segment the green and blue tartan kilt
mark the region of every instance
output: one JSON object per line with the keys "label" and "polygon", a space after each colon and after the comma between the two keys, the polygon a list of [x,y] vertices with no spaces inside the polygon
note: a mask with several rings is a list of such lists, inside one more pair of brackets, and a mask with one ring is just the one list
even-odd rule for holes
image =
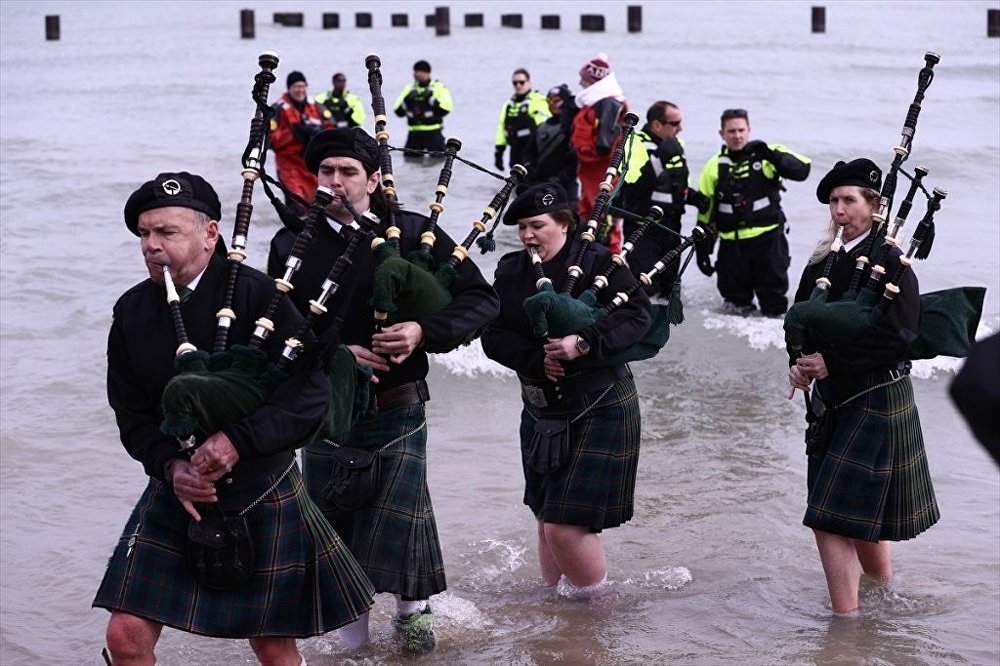
{"label": "green and blue tartan kilt", "polygon": [[[129,518],[92,605],[141,617],[191,633],[221,638],[300,637],[320,635],[351,622],[373,606],[373,589],[351,554],[306,495],[300,470],[295,465],[275,489],[244,515],[255,547],[255,572],[248,582],[234,591],[217,591],[199,585],[191,574],[184,557],[189,518],[169,485],[152,478]],[[281,470],[260,480],[244,496],[230,498],[234,506],[247,506],[280,478]]]}
{"label": "green and blue tartan kilt", "polygon": [[633,377],[628,373],[617,381],[602,398],[603,389],[587,395],[586,404],[599,400],[592,408],[570,425],[571,452],[568,463],[555,473],[541,474],[532,469],[528,462],[536,418],[566,417],[573,420],[580,413],[562,413],[549,409],[542,412],[526,403],[522,412],[520,430],[522,467],[525,479],[524,502],[541,522],[583,526],[594,532],[618,526],[630,520],[634,510],[634,494],[640,447],[641,421],[637,392]]}
{"label": "green and blue tartan kilt", "polygon": [[[810,457],[808,465],[808,505],[803,522],[810,528],[872,542],[884,540],[897,541],[913,538],[936,523],[940,516],[932,484],[910,376],[904,376],[898,381],[870,391],[837,409],[835,428],[826,454],[821,457]],[[872,373],[859,390],[869,389],[889,379],[888,373]]]}
{"label": "green and blue tartan kilt", "polygon": [[337,438],[337,444],[371,451],[380,450],[381,473],[379,492],[368,506],[348,513],[339,510],[323,498],[322,491],[331,478],[333,467],[330,444],[325,442],[312,443],[303,452],[304,471],[309,493],[347,544],[378,592],[390,592],[412,599],[425,599],[446,589],[444,563],[427,481],[426,443],[427,435],[424,404],[417,404],[387,411],[359,420],[348,434]]}

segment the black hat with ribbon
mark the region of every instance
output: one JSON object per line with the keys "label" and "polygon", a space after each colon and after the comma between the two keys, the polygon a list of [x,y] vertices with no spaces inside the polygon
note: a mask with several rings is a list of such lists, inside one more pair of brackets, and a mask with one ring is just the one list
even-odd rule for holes
{"label": "black hat with ribbon", "polygon": [[222,215],[219,197],[212,186],[202,176],[185,172],[161,173],[153,180],[146,182],[131,194],[124,208],[124,217],[126,225],[131,232],[138,236],[138,218],[141,213],[158,208],[175,206],[189,208],[206,214],[210,219],[219,221]]}
{"label": "black hat with ribbon", "polygon": [[521,219],[532,217],[558,210],[574,210],[563,187],[554,181],[535,185],[526,190],[514,200],[504,215],[503,220],[504,225],[515,225]]}
{"label": "black hat with ribbon", "polygon": [[816,192],[818,200],[822,203],[829,203],[830,195],[833,189],[842,186],[857,186],[877,191],[881,190],[882,171],[872,160],[865,158],[858,158],[848,162],[838,161],[829,173],[825,175],[818,185]]}
{"label": "black hat with ribbon", "polygon": [[318,173],[321,162],[328,157],[336,157],[340,156],[354,158],[361,162],[367,175],[374,173],[379,167],[379,146],[375,139],[360,127],[323,130],[315,135],[310,141],[304,153],[304,160],[307,167],[312,173]]}

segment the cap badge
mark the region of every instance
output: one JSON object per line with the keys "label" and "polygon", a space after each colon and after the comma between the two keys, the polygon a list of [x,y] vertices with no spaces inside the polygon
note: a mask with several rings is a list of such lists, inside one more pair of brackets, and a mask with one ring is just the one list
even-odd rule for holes
{"label": "cap badge", "polygon": [[180,193],[182,188],[179,182],[173,179],[168,179],[162,183],[161,187],[165,193],[172,196]]}

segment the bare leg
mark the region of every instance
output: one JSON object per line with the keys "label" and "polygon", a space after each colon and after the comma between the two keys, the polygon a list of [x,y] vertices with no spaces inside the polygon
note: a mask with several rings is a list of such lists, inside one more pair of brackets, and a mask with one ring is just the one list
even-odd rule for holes
{"label": "bare leg", "polygon": [[297,649],[295,638],[261,637],[248,639],[260,663],[264,666],[300,666],[304,661]]}
{"label": "bare leg", "polygon": [[845,613],[857,609],[860,569],[858,558],[853,540],[847,537],[813,529],[827,583],[834,613]]}
{"label": "bare leg", "polygon": [[154,649],[162,630],[161,624],[120,611],[113,611],[106,630],[107,646],[114,666],[154,666],[155,660]]}
{"label": "bare leg", "polygon": [[585,527],[550,523],[541,523],[545,539],[554,562],[572,584],[577,587],[588,587],[601,582],[606,578],[606,558],[602,542],[598,534],[589,532]]}
{"label": "bare leg", "polygon": [[861,540],[855,540],[855,547],[863,570],[867,575],[888,578],[892,577],[891,550],[891,542],[885,541],[874,542],[874,543]]}
{"label": "bare leg", "polygon": [[545,536],[544,523],[538,522],[537,527],[538,549],[538,557],[543,583],[549,587],[555,586],[558,582],[563,572],[559,567],[554,558]]}

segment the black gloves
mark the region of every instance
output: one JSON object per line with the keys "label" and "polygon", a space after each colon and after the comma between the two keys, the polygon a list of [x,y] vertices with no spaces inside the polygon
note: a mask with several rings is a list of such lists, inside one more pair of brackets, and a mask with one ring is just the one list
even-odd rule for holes
{"label": "black gloves", "polygon": [[755,140],[748,143],[744,149],[746,154],[750,157],[769,161],[774,163],[775,159],[774,153],[770,147],[764,142],[759,140]]}
{"label": "black gloves", "polygon": [[705,195],[696,189],[688,188],[685,203],[696,207],[697,211],[701,214],[707,213],[709,211],[711,204],[711,200]]}
{"label": "black gloves", "polygon": [[505,146],[495,146],[495,165],[496,169],[503,171],[504,167],[504,162],[503,157],[505,149]]}
{"label": "black gloves", "polygon": [[696,262],[699,269],[703,274],[709,277],[713,276],[715,269],[711,257],[715,245],[716,235],[714,231],[703,225],[701,225],[706,237],[695,242],[696,258]]}

